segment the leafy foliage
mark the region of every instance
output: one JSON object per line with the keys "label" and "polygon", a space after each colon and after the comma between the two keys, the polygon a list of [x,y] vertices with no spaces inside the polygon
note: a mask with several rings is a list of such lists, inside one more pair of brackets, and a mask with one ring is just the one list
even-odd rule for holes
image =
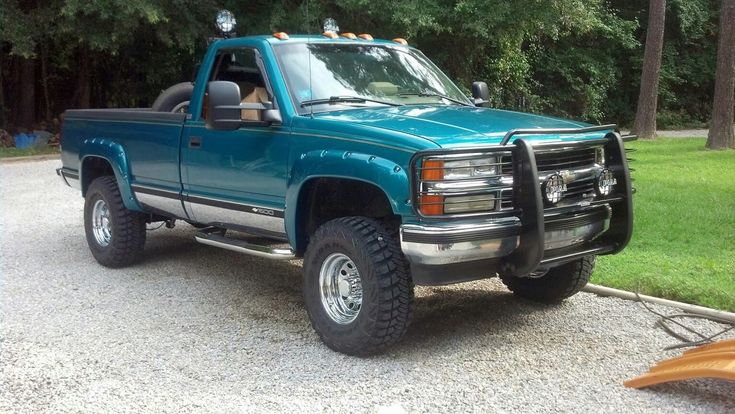
{"label": "leafy foliage", "polygon": [[[195,64],[205,51],[208,37],[214,34],[213,18],[218,7],[230,8],[238,18],[238,35],[261,34],[275,31],[320,33],[321,20],[329,15],[337,19],[342,29],[384,38],[403,37],[422,50],[466,90],[474,79],[489,82],[493,106],[539,112],[597,122],[609,121],[627,124],[632,121],[638,89],[647,4],[620,0],[422,0],[391,1],[381,0],[247,1],[213,0],[5,0],[0,11],[0,37],[3,56],[0,61],[3,111],[7,111],[23,92],[18,85],[19,58],[32,58],[37,64],[36,107],[48,106],[48,113],[38,110],[38,119],[55,115],[84,101],[79,95],[86,84],[91,90],[91,106],[141,106],[150,104],[164,87],[191,78]],[[698,124],[709,117],[714,80],[718,0],[670,0],[660,89],[663,126],[684,120]]]}

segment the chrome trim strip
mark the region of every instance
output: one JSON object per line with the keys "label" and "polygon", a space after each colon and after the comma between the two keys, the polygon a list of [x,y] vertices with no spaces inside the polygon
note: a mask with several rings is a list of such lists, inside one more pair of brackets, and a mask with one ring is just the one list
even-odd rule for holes
{"label": "chrome trim strip", "polygon": [[285,216],[284,210],[276,208],[259,205],[253,205],[226,200],[196,195],[184,195],[184,201],[197,205],[202,205],[223,208],[221,209],[233,210],[273,217],[284,218]]}
{"label": "chrome trim strip", "polygon": [[179,199],[146,193],[134,190],[134,194],[139,203],[143,206],[152,209],[181,218],[185,218],[189,217],[184,209],[180,199]]}
{"label": "chrome trim strip", "polygon": [[196,203],[188,199],[187,203],[193,214],[193,218],[197,223],[221,226],[233,225],[248,228],[260,229],[280,235],[286,235],[284,218],[255,212],[231,209],[222,207]]}
{"label": "chrome trim strip", "polygon": [[81,183],[78,172],[65,168],[67,167],[64,167],[56,169],[57,174],[67,186],[69,186],[75,189],[81,190]]}

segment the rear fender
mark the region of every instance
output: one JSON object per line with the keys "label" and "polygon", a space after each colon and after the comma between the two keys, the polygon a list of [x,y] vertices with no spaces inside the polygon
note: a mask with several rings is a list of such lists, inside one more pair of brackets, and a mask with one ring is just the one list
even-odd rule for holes
{"label": "rear fender", "polygon": [[82,194],[84,197],[93,177],[85,176],[91,172],[85,166],[85,162],[94,157],[106,160],[111,166],[115,176],[125,207],[130,210],[139,211],[143,211],[134,196],[131,187],[131,179],[132,177],[128,160],[124,148],[120,144],[108,139],[95,138],[82,140],[79,151],[80,157],[80,181],[82,188]]}

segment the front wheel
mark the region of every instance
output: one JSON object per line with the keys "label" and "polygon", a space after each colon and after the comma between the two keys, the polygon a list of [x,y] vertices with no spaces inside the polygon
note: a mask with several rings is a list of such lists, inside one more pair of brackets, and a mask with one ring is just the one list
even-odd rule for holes
{"label": "front wheel", "polygon": [[96,179],[91,183],[85,197],[84,219],[86,238],[90,249],[95,259],[104,266],[114,268],[121,267],[135,263],[142,258],[146,234],[146,223],[144,214],[129,210],[125,207],[115,178],[111,176],[105,176]]}
{"label": "front wheel", "polygon": [[376,220],[360,217],[346,217],[333,220],[321,226],[312,237],[304,257],[304,293],[306,308],[313,327],[323,342],[333,350],[351,355],[366,355],[371,354],[399,340],[407,330],[411,318],[414,294],[408,263],[402,253],[397,241],[386,228]]}
{"label": "front wheel", "polygon": [[586,256],[581,259],[560,265],[543,272],[538,272],[525,277],[501,276],[502,282],[515,294],[521,297],[543,303],[554,303],[559,302],[579,292],[588,282],[594,270],[595,256]]}

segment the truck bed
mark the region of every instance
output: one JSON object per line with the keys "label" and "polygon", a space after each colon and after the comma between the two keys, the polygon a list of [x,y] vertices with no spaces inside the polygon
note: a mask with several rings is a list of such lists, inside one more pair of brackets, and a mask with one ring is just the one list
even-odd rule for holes
{"label": "truck bed", "polygon": [[131,174],[130,182],[153,185],[177,191],[181,188],[179,170],[181,134],[187,114],[154,111],[149,108],[124,108],[112,109],[69,110],[65,112],[62,133],[62,161],[64,169],[72,173],[79,171],[81,162],[84,157],[93,153],[92,148],[121,146],[129,162]]}

